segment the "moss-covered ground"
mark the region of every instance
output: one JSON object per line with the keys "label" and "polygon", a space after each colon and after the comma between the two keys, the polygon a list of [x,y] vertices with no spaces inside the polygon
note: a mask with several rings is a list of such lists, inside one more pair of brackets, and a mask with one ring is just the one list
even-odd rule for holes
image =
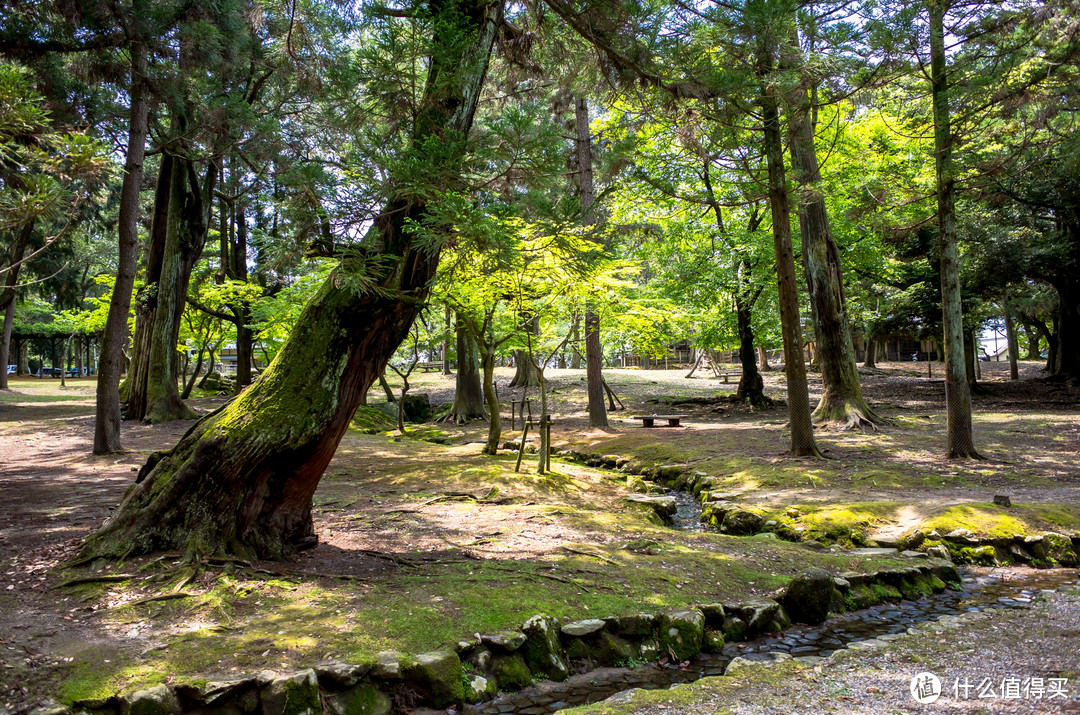
{"label": "moss-covered ground", "polygon": [[[205,679],[272,668],[280,671],[325,660],[360,660],[390,648],[413,653],[435,649],[476,633],[513,627],[538,612],[573,619],[773,594],[806,566],[818,565],[835,572],[875,569],[883,562],[848,553],[841,546],[869,542],[875,535],[964,528],[987,535],[1079,530],[1080,428],[1075,389],[991,381],[991,396],[976,399],[976,441],[986,460],[956,463],[940,458],[944,441],[941,386],[900,368],[865,376],[867,395],[891,423],[876,433],[818,433],[829,460],[797,460],[785,456],[784,408],[752,412],[726,400],[736,387],[711,379],[684,379],[685,371],[609,370],[608,380],[629,409],[613,413],[609,430],[587,428],[582,372],[549,370],[555,448],[622,456],[642,465],[674,464],[715,477],[712,491],[736,492],[738,500],[834,547],[827,551],[777,540],[675,530],[652,523],[641,509],[628,505],[625,475],[556,458],[550,474],[537,474],[535,456],[526,454],[521,472],[514,472],[516,452],[480,455],[487,423],[422,425],[402,435],[369,414],[345,437],[316,494],[314,516],[321,545],[285,563],[183,562],[170,554],[69,569],[57,567],[118,501],[148,453],[172,444],[191,423],[124,427],[128,455],[91,458],[93,381],[15,380],[10,393],[0,393],[0,488],[5,495],[0,516],[0,650],[5,684],[18,684],[0,702],[33,704],[48,696],[69,702],[174,679]],[[452,399],[453,377],[430,373],[412,375],[413,393],[429,393],[436,405]],[[633,414],[687,414],[680,428],[643,429]],[[499,368],[500,393],[506,401],[521,394],[503,387],[511,372]],[[192,404],[209,410],[225,398],[201,395]],[[766,381],[771,396],[784,396],[776,374]],[[66,579],[100,577],[106,580],[62,587]],[[994,506],[995,494],[1010,494],[1014,507]],[[510,430],[506,412],[504,440],[521,434]]]}

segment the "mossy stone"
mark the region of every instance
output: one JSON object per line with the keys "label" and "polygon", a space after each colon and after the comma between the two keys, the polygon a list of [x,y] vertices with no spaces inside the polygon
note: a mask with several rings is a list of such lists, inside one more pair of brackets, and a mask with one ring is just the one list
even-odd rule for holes
{"label": "mossy stone", "polygon": [[729,509],[725,514],[721,526],[722,532],[732,535],[750,535],[758,533],[762,528],[764,520],[760,515],[741,508]]}
{"label": "mossy stone", "polygon": [[421,654],[403,670],[403,678],[407,686],[424,696],[428,702],[439,708],[456,703],[462,699],[462,668],[460,659],[456,652],[450,649],[442,649]]}
{"label": "mossy stone", "polygon": [[746,624],[744,620],[737,616],[729,615],[725,617],[721,630],[727,642],[735,642],[744,640],[746,632]]}
{"label": "mossy stone", "polygon": [[876,603],[880,603],[888,601],[899,601],[903,599],[902,593],[894,586],[886,584],[875,583],[868,586],[873,593]]}
{"label": "mossy stone", "polygon": [[391,700],[388,695],[380,691],[369,683],[361,683],[345,690],[324,695],[324,702],[332,715],[389,715],[392,710]]}
{"label": "mossy stone", "polygon": [[520,654],[515,653],[511,655],[496,655],[492,662],[492,674],[501,690],[512,691],[520,689],[532,684],[532,675],[523,658]]}
{"label": "mossy stone", "polygon": [[1078,559],[1071,540],[1068,536],[1056,533],[1045,533],[1042,544],[1047,558],[1061,566],[1069,567],[1078,565]]}
{"label": "mossy stone", "polygon": [[880,603],[879,597],[869,585],[860,584],[851,586],[845,596],[845,604],[848,611],[860,610]]}
{"label": "mossy stone", "polygon": [[661,618],[659,633],[659,644],[662,653],[671,653],[676,660],[687,660],[693,658],[701,651],[704,632],[704,614],[698,609],[683,609],[664,613]]}
{"label": "mossy stone", "polygon": [[479,675],[467,675],[464,676],[464,701],[470,703],[477,703],[494,697],[497,692],[497,687],[495,681]]}
{"label": "mossy stone", "polygon": [[397,428],[396,427],[396,410],[393,419],[381,410],[366,406],[360,406],[354,415],[353,420],[353,426],[364,434],[376,434]]}
{"label": "mossy stone", "polygon": [[530,671],[536,673],[541,673],[553,680],[560,681],[564,680],[570,675],[565,659],[565,654],[559,636],[559,627],[556,620],[547,615],[536,615],[526,621],[521,628],[525,636],[525,641],[520,650]]}
{"label": "mossy stone", "polygon": [[820,568],[811,568],[802,572],[789,583],[780,597],[780,602],[794,621],[814,625],[818,624],[827,619],[829,611],[836,589],[832,574]]}
{"label": "mossy stone", "polygon": [[993,566],[998,565],[997,553],[994,547],[989,545],[969,547],[960,548],[959,559],[962,561],[982,565]]}
{"label": "mossy stone", "polygon": [[704,633],[702,648],[705,651],[711,653],[721,653],[726,640],[722,632],[711,628],[707,628]]}
{"label": "mossy stone", "polygon": [[308,669],[292,675],[274,678],[264,689],[262,695],[262,711],[264,715],[322,715],[322,706],[315,670]]}
{"label": "mossy stone", "polygon": [[176,695],[166,685],[158,685],[154,687],[136,692],[122,698],[120,710],[122,715],[178,715],[182,711]]}

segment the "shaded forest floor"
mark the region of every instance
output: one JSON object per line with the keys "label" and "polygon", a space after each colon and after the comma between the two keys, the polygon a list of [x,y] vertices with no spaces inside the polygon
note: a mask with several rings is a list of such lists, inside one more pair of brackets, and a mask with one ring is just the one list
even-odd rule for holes
{"label": "shaded forest floor", "polygon": [[[625,475],[555,459],[552,474],[537,475],[533,456],[517,474],[509,449],[493,459],[479,454],[487,423],[425,425],[405,435],[348,433],[315,496],[319,546],[285,563],[183,563],[174,557],[92,565],[91,575],[108,579],[63,587],[64,580],[89,575],[56,568],[116,505],[148,454],[174,443],[190,423],[124,426],[124,456],[91,458],[94,382],[16,379],[0,402],[0,705],[23,711],[49,698],[70,702],[173,679],[199,679],[357,658],[390,648],[416,653],[516,625],[537,612],[571,618],[612,615],[646,606],[667,607],[772,594],[808,564],[838,572],[876,569],[887,560],[768,539],[675,530],[651,523],[647,514],[627,502]],[[1080,390],[1039,380],[1038,364],[1024,363],[1021,382],[1009,383],[1006,364],[982,364],[987,393],[976,397],[976,443],[986,459],[970,462],[944,461],[944,392],[939,364],[927,380],[924,365],[889,363],[862,378],[867,398],[892,423],[876,433],[818,432],[829,461],[787,458],[784,406],[753,412],[724,400],[736,387],[711,378],[684,379],[685,371],[609,370],[606,378],[629,409],[613,413],[609,430],[587,429],[583,371],[548,370],[555,447],[617,455],[652,464],[676,464],[714,476],[745,504],[768,511],[798,506],[806,522],[841,544],[856,530],[870,537],[900,535],[914,528],[968,528],[982,534],[1080,530]],[[435,405],[451,401],[454,378],[431,372],[412,376],[412,393],[428,393]],[[688,414],[683,427],[644,429],[631,414]],[[767,393],[783,398],[782,373],[766,374]],[[519,398],[522,392],[504,387],[512,372],[498,370],[501,399]],[[224,398],[205,395],[191,402],[200,411],[218,406]],[[1015,507],[1005,510],[990,503],[996,494],[1010,495]]]}

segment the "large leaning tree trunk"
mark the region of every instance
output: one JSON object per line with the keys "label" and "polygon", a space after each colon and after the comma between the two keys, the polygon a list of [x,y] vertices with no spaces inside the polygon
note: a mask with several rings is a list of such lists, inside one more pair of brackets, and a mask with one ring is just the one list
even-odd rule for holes
{"label": "large leaning tree trunk", "polygon": [[944,331],[945,375],[947,421],[947,458],[979,458],[974,445],[972,407],[965,361],[964,338],[955,209],[955,177],[952,159],[953,141],[951,129],[944,29],[945,0],[928,0],[929,32],[931,51],[931,84],[934,127],[940,254],[940,274]]}
{"label": "large leaning tree trunk", "polygon": [[[603,354],[600,333],[600,316],[596,309],[595,301],[591,296],[586,298],[584,317],[587,395],[589,426],[595,428],[605,428],[609,426],[605,400],[602,371]],[[583,97],[576,97],[575,102],[576,150],[579,178],[579,186],[582,214],[582,224],[587,227],[596,224],[595,199],[591,138],[587,100]]]}
{"label": "large leaning tree trunk", "polygon": [[121,412],[119,382],[126,365],[124,350],[128,337],[128,320],[137,267],[139,195],[148,129],[149,106],[145,81],[148,70],[148,50],[137,35],[131,44],[131,77],[129,133],[118,218],[118,255],[116,279],[101,340],[96,389],[95,425],[93,454],[109,454],[123,451],[120,436]]}
{"label": "large leaning tree trunk", "polygon": [[796,456],[823,456],[817,447],[814,435],[803,354],[796,282],[796,274],[790,228],[790,212],[785,173],[779,110],[778,88],[770,81],[775,65],[775,45],[763,32],[757,50],[758,75],[762,83],[759,98],[762,115],[763,140],[768,172],[768,188],[773,230],[789,411],[789,426],[791,438],[791,453]]}
{"label": "large leaning tree trunk", "polygon": [[[811,92],[809,106],[795,107],[792,113],[792,135],[790,150],[795,177],[798,184],[798,215],[809,294],[813,311],[817,363],[822,375],[823,389],[819,403],[813,414],[813,422],[833,425],[842,429],[875,428],[883,421],[869,406],[863,397],[845,303],[840,255],[832,232],[821,186],[822,179],[814,142],[814,120],[815,106]],[[798,100],[807,101],[807,90],[799,89]]]}
{"label": "large leaning tree trunk", "polygon": [[[439,247],[429,241],[419,245],[407,227],[428,217],[426,192],[390,194],[357,254],[341,263],[306,306],[286,344],[258,382],[225,406],[198,421],[172,449],[149,460],[111,518],[83,544],[82,556],[113,555],[163,550],[278,558],[316,543],[311,512],[313,494],[364,393],[384,369],[427,298],[439,259]],[[442,185],[459,174],[501,12],[501,4],[485,5],[459,0],[434,4],[428,77],[408,150],[415,155],[400,164],[409,167],[420,161]],[[375,290],[364,290],[346,276],[362,269]],[[409,182],[392,182],[388,185],[407,187]]]}

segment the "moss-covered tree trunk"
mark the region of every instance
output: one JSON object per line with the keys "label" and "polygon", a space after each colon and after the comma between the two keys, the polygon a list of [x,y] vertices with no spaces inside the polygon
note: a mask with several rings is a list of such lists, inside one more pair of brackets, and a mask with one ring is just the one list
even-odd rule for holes
{"label": "moss-covered tree trunk", "polygon": [[[814,100],[811,92],[808,105],[795,107],[792,113],[792,135],[790,150],[798,187],[798,216],[804,256],[808,291],[811,302],[816,345],[815,358],[822,375],[823,391],[813,415],[814,423],[824,423],[844,429],[866,428],[875,429],[882,420],[869,406],[862,395],[853,342],[846,310],[839,250],[832,233],[821,185],[822,178],[814,144]],[[806,103],[808,95],[804,88],[796,94],[801,103]]]}
{"label": "moss-covered tree trunk", "polygon": [[[116,555],[166,549],[210,553],[230,552],[251,557],[280,557],[316,542],[311,513],[313,494],[364,393],[384,369],[425,301],[438,263],[439,247],[419,244],[406,227],[427,217],[426,193],[391,195],[358,251],[367,255],[343,262],[308,303],[282,350],[255,385],[194,425],[173,449],[148,461],[113,516],[83,544],[82,555]],[[484,78],[502,6],[458,1],[435,4],[428,76],[410,147],[414,162],[426,162],[442,185],[459,170]],[[348,279],[349,271],[362,271],[378,290],[364,290]]]}
{"label": "moss-covered tree trunk", "polygon": [[218,171],[213,162],[208,171],[205,189],[200,188],[194,167],[189,159],[166,152],[162,157],[151,232],[151,248],[148,256],[146,285],[140,294],[134,356],[126,402],[126,418],[154,423],[192,418],[196,415],[180,398],[177,346],[181,320],[192,270],[202,251],[207,236],[207,216],[204,212],[203,190],[212,193]]}
{"label": "moss-covered tree trunk", "polygon": [[971,399],[966,366],[955,209],[955,178],[952,159],[953,139],[951,129],[944,27],[945,0],[928,0],[929,36],[931,51],[931,84],[934,125],[940,255],[940,272],[944,334],[947,435],[946,453],[949,459],[978,457],[974,444]]}

